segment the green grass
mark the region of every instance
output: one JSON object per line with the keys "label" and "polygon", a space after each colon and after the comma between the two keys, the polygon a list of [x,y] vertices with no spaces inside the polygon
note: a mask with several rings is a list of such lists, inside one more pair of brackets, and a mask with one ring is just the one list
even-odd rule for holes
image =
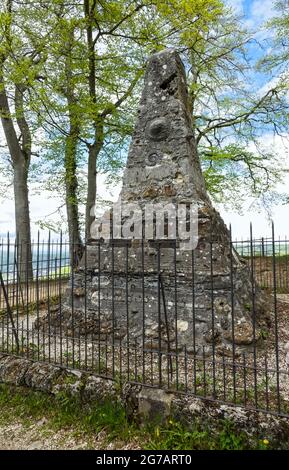
{"label": "green grass", "polygon": [[92,405],[85,405],[63,394],[55,397],[25,388],[8,386],[0,383],[0,425],[12,423],[19,420],[28,426],[39,419],[46,418],[45,428],[41,432],[52,430],[73,429],[73,435],[83,435],[88,443],[100,432],[104,432],[105,438],[104,446],[112,442],[120,446],[129,443],[136,445],[143,449],[158,450],[189,450],[218,449],[222,450],[265,449],[272,448],[273,444],[267,441],[267,436],[256,437],[249,440],[246,434],[235,429],[229,421],[220,422],[219,428],[213,432],[209,426],[204,424],[195,422],[193,426],[186,426],[172,419],[168,419],[165,424],[159,424],[158,420],[140,426],[139,423],[128,420],[124,407],[115,401],[110,401]]}
{"label": "green grass", "polygon": [[186,428],[180,423],[169,419],[167,427],[156,427],[153,438],[150,439],[146,446],[146,449],[155,450],[243,450],[250,450],[254,449],[263,450],[270,448],[270,442],[266,439],[254,439],[250,443],[246,434],[242,432],[238,432],[234,427],[231,422],[224,420],[220,423],[220,427],[216,431],[212,432],[209,426],[205,426],[200,424],[195,424],[193,428]]}
{"label": "green grass", "polygon": [[59,269],[57,269],[54,273],[53,271],[49,273],[49,277],[47,276],[41,276],[39,280],[42,281],[52,280],[56,279],[57,280],[64,279],[68,279],[70,275],[71,271],[71,267],[69,266],[64,266]]}

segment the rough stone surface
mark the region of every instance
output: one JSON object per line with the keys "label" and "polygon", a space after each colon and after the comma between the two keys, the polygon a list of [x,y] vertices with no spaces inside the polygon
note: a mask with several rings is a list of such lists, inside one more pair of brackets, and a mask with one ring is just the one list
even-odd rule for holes
{"label": "rough stone surface", "polygon": [[0,382],[20,386],[26,386],[35,390],[53,394],[56,395],[60,393],[64,393],[70,396],[79,397],[85,401],[98,400],[103,400],[116,395],[117,388],[115,382],[108,379],[104,380],[94,375],[76,370],[66,369],[55,365],[32,361],[27,359],[1,354],[0,357]]}
{"label": "rough stone surface", "polygon": [[221,404],[210,400],[182,394],[179,394],[158,389],[151,389],[143,387],[139,389],[129,388],[130,405],[134,403],[134,410],[130,407],[130,415],[142,422],[161,422],[166,423],[169,418],[175,421],[180,422],[187,426],[193,425],[197,423],[208,426],[212,434],[218,434],[220,425],[226,421],[240,432],[246,433],[248,437],[273,440],[280,444],[287,446],[289,441],[289,419],[272,415],[266,413],[228,404]]}
{"label": "rough stone surface", "polygon": [[163,390],[159,389],[142,389],[138,396],[138,409],[139,415],[151,421],[160,416],[164,419],[169,417],[171,414],[171,406],[174,396],[172,393],[168,393]]}
{"label": "rough stone surface", "polygon": [[244,431],[249,437],[258,436],[262,439],[274,439],[279,443],[289,441],[289,422],[288,418],[284,418],[257,411],[247,409],[236,406],[224,404],[219,404],[215,402],[188,396],[176,397],[172,400],[171,413],[174,418],[188,424],[193,423],[197,420],[208,424],[213,433],[221,422],[228,421],[236,427],[240,431]]}
{"label": "rough stone surface", "polygon": [[[28,386],[30,388],[55,395],[62,393],[79,399],[83,402],[98,402],[109,399],[117,400],[125,406],[129,418],[142,422],[165,421],[169,418],[191,425],[197,421],[210,425],[211,433],[218,429],[218,425],[225,420],[229,420],[238,429],[245,432],[250,436],[260,435],[260,438],[272,438],[284,442],[289,442],[289,419],[242,408],[237,406],[221,404],[208,400],[187,395],[174,393],[155,388],[148,388],[136,384],[126,383],[118,387],[113,381],[78,371],[67,370],[53,365],[46,366],[39,362],[35,362],[22,358],[0,354],[0,382],[16,385]],[[43,377],[47,374],[47,380]]]}
{"label": "rough stone surface", "polygon": [[64,372],[61,369],[55,368],[55,366],[49,364],[31,363],[25,373],[23,380],[23,384],[31,388],[41,391],[52,391],[54,385]]}
{"label": "rough stone surface", "polygon": [[[92,241],[88,244],[86,253],[67,293],[66,306],[59,312],[52,313],[49,318],[56,328],[62,325],[62,332],[73,333],[72,328],[81,334],[91,334],[102,340],[113,333],[115,339],[127,340],[127,329],[131,339],[139,341],[145,336],[145,344],[159,344],[158,339],[161,335],[161,348],[165,350],[187,347],[188,352],[199,352],[203,346],[210,348],[214,342],[230,348],[233,340],[232,325],[233,313],[236,331],[235,340],[237,347],[250,347],[253,342],[252,321],[253,309],[251,275],[246,264],[231,247],[229,232],[219,214],[213,207],[207,194],[192,130],[191,113],[183,64],[175,50],[168,49],[152,56],[148,63],[137,120],[129,152],[120,198],[122,202],[137,202],[142,209],[149,203],[194,203],[198,208],[198,223],[199,239],[197,249],[193,252],[179,249],[180,238],[176,237],[177,249],[165,245],[160,250],[160,266],[163,288],[160,299],[158,279],[158,248],[147,239],[143,245],[136,239],[128,246],[120,242],[116,247],[106,241],[100,248]],[[270,301],[256,286],[254,296],[254,308],[257,322],[256,335],[257,340],[260,330],[270,325]],[[70,301],[73,297],[73,321]],[[175,320],[176,310],[178,315],[177,330]],[[212,310],[214,314],[214,325],[212,325]],[[198,350],[193,351],[193,342]],[[142,278],[143,265],[145,274]]]}
{"label": "rough stone surface", "polygon": [[0,355],[0,381],[10,384],[19,385],[25,385],[25,377],[31,363],[30,361],[12,356]]}

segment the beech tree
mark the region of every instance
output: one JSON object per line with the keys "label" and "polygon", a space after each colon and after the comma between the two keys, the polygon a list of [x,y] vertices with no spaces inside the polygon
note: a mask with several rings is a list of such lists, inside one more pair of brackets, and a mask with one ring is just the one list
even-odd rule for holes
{"label": "beech tree", "polygon": [[189,65],[189,80],[193,119],[193,130],[201,159],[208,190],[216,202],[229,202],[239,209],[244,199],[250,196],[266,204],[275,198],[283,200],[273,191],[284,175],[284,164],[275,151],[262,144],[264,133],[281,133],[286,125],[288,106],[284,82],[272,82],[266,89],[259,91],[257,87],[252,86],[258,63],[249,59],[250,54],[249,49],[254,44],[256,49],[263,52],[254,38],[254,32],[243,27],[240,19],[233,14],[230,9],[225,8],[211,27],[206,27],[195,36],[185,36],[183,53]]}
{"label": "beech tree", "polygon": [[[72,264],[77,264],[82,252],[82,232],[89,236],[93,207],[96,201],[96,175],[103,167],[113,172],[124,164],[123,156],[128,145],[135,117],[146,59],[153,52],[168,47],[175,47],[182,56],[187,71],[192,110],[195,143],[201,158],[209,192],[216,201],[222,202],[229,196],[234,204],[241,192],[259,198],[274,191],[274,187],[282,175],[282,166],[277,163],[276,152],[260,147],[260,140],[265,130],[280,132],[286,125],[287,113],[286,90],[283,82],[273,82],[266,91],[260,93],[251,86],[254,63],[250,63],[247,50],[253,39],[253,33],[246,30],[221,0],[141,0],[137,2],[128,0],[109,1],[87,0],[71,3],[64,0],[6,0],[1,9],[0,82],[1,116],[12,164],[15,192],[17,230],[26,240],[30,240],[28,178],[35,136],[40,134],[42,143],[36,163],[41,187],[47,186],[61,195],[60,205],[66,208]],[[85,205],[85,230],[81,226],[80,213]],[[21,179],[24,196],[20,196],[19,174]]]}
{"label": "beech tree", "polygon": [[15,33],[17,26],[14,21],[13,0],[7,0],[1,8],[0,19],[0,111],[1,121],[10,157],[9,162],[12,166],[15,209],[15,224],[19,250],[18,259],[20,263],[19,272],[21,278],[32,278],[32,260],[29,203],[28,176],[32,153],[32,135],[31,124],[27,117],[25,100],[36,76],[41,58],[36,50],[30,48],[29,44],[21,40],[20,35]]}
{"label": "beech tree", "polygon": [[[173,35],[181,33],[181,26],[177,32],[175,26],[167,18],[168,11],[163,9],[163,2],[131,2],[127,1],[117,2],[95,2],[83,0],[83,12],[76,6],[67,8],[65,2],[58,2],[48,5],[50,21],[54,23],[54,45],[50,44],[48,65],[50,70],[46,72],[48,86],[39,92],[45,105],[39,114],[46,115],[49,126],[63,133],[64,139],[71,135],[66,126],[61,126],[61,122],[71,121],[72,114],[74,123],[78,122],[73,145],[69,144],[70,170],[66,172],[66,198],[70,239],[79,244],[80,238],[78,216],[77,178],[75,174],[77,163],[76,153],[82,145],[87,148],[87,183],[85,228],[88,235],[93,217],[91,213],[96,197],[96,178],[99,154],[109,148],[115,148],[115,141],[124,146],[131,132],[131,124],[135,114],[135,104],[138,98],[139,82],[143,72],[146,58],[154,50],[167,46]],[[211,11],[204,10],[205,0],[197,2],[187,1],[174,5],[174,11],[181,11],[185,6],[190,7],[186,14],[190,24],[203,23],[211,19],[223,4],[216,0],[210,1]],[[59,99],[63,96],[64,84],[73,83],[73,106],[59,106]],[[67,35],[70,28],[74,28],[74,39],[70,42],[69,61],[67,57],[68,50],[60,44],[67,44]],[[63,76],[63,69],[70,75]],[[51,100],[51,90],[55,99]],[[110,163],[114,163],[110,153]],[[67,183],[68,174],[71,185]],[[195,19],[190,21],[192,13]]]}

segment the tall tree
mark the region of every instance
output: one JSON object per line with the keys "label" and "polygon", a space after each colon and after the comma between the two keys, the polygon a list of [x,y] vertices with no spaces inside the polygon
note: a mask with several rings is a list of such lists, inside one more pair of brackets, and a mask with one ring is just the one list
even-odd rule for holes
{"label": "tall tree", "polygon": [[[84,16],[84,22],[86,34],[88,81],[89,105],[92,134],[91,141],[87,142],[88,152],[88,172],[85,223],[85,232],[89,235],[91,224],[94,218],[93,210],[96,199],[96,193],[97,159],[103,147],[109,126],[107,122],[118,110],[131,94],[140,77],[143,66],[143,60],[136,62],[135,57],[140,54],[138,50],[141,44],[143,56],[152,41],[152,33],[155,29],[147,28],[146,42],[138,36],[138,45],[134,37],[136,23],[141,29],[141,11],[149,6],[147,1],[132,2],[128,1],[113,2],[105,1],[101,3],[89,0],[83,0]],[[99,105],[99,86],[102,81],[102,89],[106,80],[109,86],[111,94],[115,94],[115,98],[108,97],[107,103]],[[102,62],[108,60],[111,55],[109,67],[104,67]],[[130,56],[126,57],[125,51],[129,52]]]}
{"label": "tall tree", "polygon": [[[21,278],[26,277],[30,278],[33,276],[32,269],[31,237],[30,226],[29,200],[28,189],[28,175],[31,158],[32,146],[32,140],[30,128],[25,113],[25,109],[24,100],[29,86],[27,74],[29,68],[34,66],[39,61],[36,52],[24,54],[22,49],[19,55],[19,50],[23,44],[20,45],[18,41],[14,37],[13,24],[13,0],[7,0],[1,12],[0,23],[1,44],[0,53],[0,110],[1,120],[11,160],[11,164],[13,169],[13,179],[15,210],[15,223],[17,236],[20,249],[19,260],[21,264],[20,268],[20,274]],[[11,100],[8,93],[14,90],[14,95]],[[17,46],[18,53],[14,52]],[[17,58],[17,63],[15,60],[15,55]]]}
{"label": "tall tree", "polygon": [[267,40],[269,42],[269,46],[265,55],[260,61],[260,67],[264,67],[268,71],[274,74],[273,78],[276,83],[279,80],[285,80],[288,84],[289,54],[289,43],[288,39],[289,27],[289,4],[287,0],[278,0],[274,2],[276,16],[266,23],[265,27],[269,36]]}
{"label": "tall tree", "polygon": [[193,133],[202,161],[208,189],[214,199],[220,202],[231,200],[241,202],[241,194],[263,200],[266,205],[267,198],[273,196],[275,187],[284,174],[284,166],[273,149],[267,148],[260,143],[265,132],[283,131],[288,110],[284,84],[272,82],[267,89],[259,90],[257,84],[253,85],[257,62],[250,59],[250,47],[254,44],[256,57],[262,53],[262,49],[254,39],[254,31],[247,30],[242,24],[241,19],[235,16],[232,11],[224,6],[215,11],[215,15],[206,22],[206,14],[203,15],[203,21],[196,30],[186,19],[183,14],[172,15],[172,19],[177,31],[181,22],[184,34],[176,40],[176,46],[183,54],[188,70],[193,119]]}
{"label": "tall tree", "polygon": [[[71,57],[70,66],[77,75],[79,82],[75,88],[75,101],[78,105],[78,111],[82,116],[81,134],[78,139],[87,147],[88,156],[87,167],[87,186],[85,227],[88,235],[93,217],[91,212],[96,200],[96,179],[99,157],[108,147],[113,136],[123,143],[132,130],[128,123],[134,115],[139,80],[143,71],[146,58],[150,52],[170,45],[174,36],[178,37],[178,44],[181,44],[180,38],[188,33],[188,27],[191,27],[195,33],[201,25],[211,23],[223,8],[220,0],[200,1],[185,0],[179,6],[176,2],[171,9],[164,8],[164,2],[141,1],[137,3],[129,1],[113,2],[83,0],[83,22],[77,22],[78,39]],[[171,17],[176,14],[183,15],[186,20],[184,29],[180,20],[176,28]],[[82,18],[80,13],[69,9],[64,16],[71,18]],[[58,78],[56,78],[54,87],[57,96]],[[57,64],[62,63],[57,56]],[[125,114],[129,119],[122,119]],[[79,60],[80,54],[83,60]]]}
{"label": "tall tree", "polygon": [[[28,0],[24,3],[14,0],[23,38],[17,56],[23,51],[30,72],[29,81],[16,77],[23,95],[22,117],[28,108],[37,118],[37,127],[42,130],[44,148],[54,148],[53,152],[42,151],[42,163],[50,174],[49,185],[55,176],[65,195],[70,242],[81,246],[80,203],[86,204],[86,232],[89,237],[91,211],[96,199],[96,174],[102,166],[113,170],[123,162],[123,155],[131,134],[145,61],[151,52],[167,47],[175,47],[181,52],[188,74],[193,117],[193,133],[202,161],[209,190],[216,200],[222,200],[234,191],[237,183],[247,188],[249,180],[252,195],[259,196],[272,189],[280,174],[274,153],[266,151],[257,152],[258,140],[264,130],[283,127],[287,104],[284,98],[284,87],[273,85],[261,95],[245,84],[250,78],[252,65],[248,60],[247,47],[251,42],[253,35],[241,27],[240,23],[225,7],[221,0],[141,0],[137,2],[129,0],[109,1],[88,0],[72,3],[61,0]],[[79,177],[86,166],[86,182]],[[76,264],[80,254],[74,252],[72,257]],[[24,49],[24,44],[30,44],[28,55]],[[18,98],[18,116],[21,116],[21,106]]]}
{"label": "tall tree", "polygon": [[63,93],[67,101],[68,115],[69,124],[68,133],[65,140],[65,149],[64,160],[65,176],[66,198],[67,218],[69,230],[70,252],[70,257],[72,266],[77,266],[82,255],[83,249],[78,212],[79,208],[78,199],[78,182],[76,174],[77,166],[77,150],[81,128],[81,120],[78,114],[77,109],[75,89],[75,82],[73,74],[73,69],[71,59],[74,41],[74,31],[73,26],[68,31],[67,40],[65,46],[65,61],[64,74],[66,81],[64,88]]}

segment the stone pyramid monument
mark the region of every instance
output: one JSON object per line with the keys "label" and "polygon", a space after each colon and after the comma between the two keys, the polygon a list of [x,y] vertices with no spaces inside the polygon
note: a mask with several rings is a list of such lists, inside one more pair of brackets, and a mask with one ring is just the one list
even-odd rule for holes
{"label": "stone pyramid monument", "polygon": [[[120,199],[122,203],[135,203],[143,210],[149,203],[193,205],[197,208],[198,243],[195,250],[180,249],[180,241],[176,235],[175,245],[157,240],[106,240],[99,247],[98,220],[92,230],[92,238],[87,245],[87,253],[74,277],[73,301],[74,305],[74,327],[82,333],[88,332],[99,337],[110,336],[162,348],[181,349],[186,345],[188,352],[205,346],[209,351],[212,346],[230,351],[233,340],[237,347],[244,347],[252,344],[258,333],[258,325],[266,320],[265,301],[259,288],[252,285],[252,277],[246,262],[240,258],[231,245],[229,232],[219,214],[213,207],[207,194],[192,129],[192,119],[184,67],[178,54],[171,48],[151,56],[148,62],[138,116],[129,151]],[[68,301],[67,314],[62,321],[70,328],[71,320]],[[143,230],[143,211],[137,226]]]}

